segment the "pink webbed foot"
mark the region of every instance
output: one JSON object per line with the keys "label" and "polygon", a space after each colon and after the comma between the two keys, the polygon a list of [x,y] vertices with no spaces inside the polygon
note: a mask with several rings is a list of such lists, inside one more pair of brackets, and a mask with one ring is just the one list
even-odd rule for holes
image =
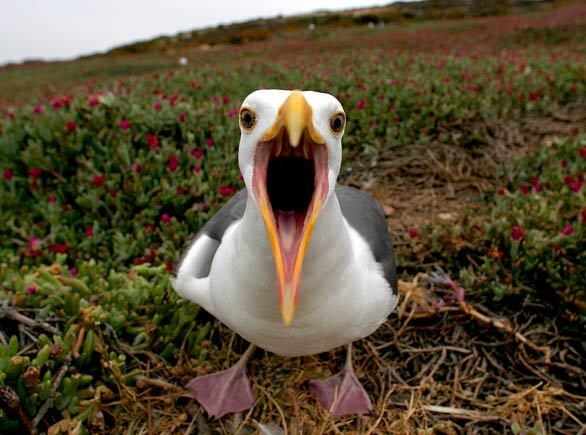
{"label": "pink webbed foot", "polygon": [[195,398],[203,407],[209,415],[216,418],[220,418],[227,414],[243,411],[252,407],[255,397],[248,378],[246,374],[246,363],[255,348],[252,344],[238,362],[228,369],[208,375],[197,377],[191,380],[186,386],[193,394]]}
{"label": "pink webbed foot", "polygon": [[309,385],[310,393],[325,409],[329,410],[330,414],[335,417],[354,414],[364,414],[372,411],[372,402],[361,384],[356,377],[351,362],[351,348],[349,345],[347,361],[345,368],[340,372],[333,376],[324,380],[312,380]]}

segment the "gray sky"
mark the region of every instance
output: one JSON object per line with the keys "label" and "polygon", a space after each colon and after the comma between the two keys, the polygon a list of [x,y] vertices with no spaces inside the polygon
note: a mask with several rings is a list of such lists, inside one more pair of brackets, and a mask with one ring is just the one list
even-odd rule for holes
{"label": "gray sky", "polygon": [[338,9],[389,3],[389,1],[371,0],[297,0],[287,1],[265,0],[58,0],[3,0],[0,9],[0,64],[32,58],[55,59],[68,58],[104,50],[114,46],[163,34],[170,34],[221,23],[228,23],[258,17],[270,17],[279,14],[288,15],[320,9]]}

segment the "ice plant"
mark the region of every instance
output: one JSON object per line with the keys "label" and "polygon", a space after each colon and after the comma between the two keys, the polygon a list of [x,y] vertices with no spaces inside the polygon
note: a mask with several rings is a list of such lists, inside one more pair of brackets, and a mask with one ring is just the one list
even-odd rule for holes
{"label": "ice plant", "polygon": [[511,233],[511,237],[514,241],[518,241],[522,239],[525,235],[521,227],[519,226],[514,226]]}
{"label": "ice plant", "polygon": [[105,176],[103,175],[96,175],[92,178],[91,182],[94,186],[99,187],[105,184]]}

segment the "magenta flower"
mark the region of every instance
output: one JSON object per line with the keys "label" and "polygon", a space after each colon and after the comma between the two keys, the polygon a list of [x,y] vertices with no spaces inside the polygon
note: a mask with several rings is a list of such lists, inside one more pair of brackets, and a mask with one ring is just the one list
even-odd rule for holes
{"label": "magenta flower", "polygon": [[30,249],[35,251],[39,250],[41,242],[40,238],[34,236],[29,239],[29,247]]}
{"label": "magenta flower", "polygon": [[33,167],[28,169],[28,174],[35,180],[40,178],[42,174],[42,169],[38,167]]}
{"label": "magenta flower", "polygon": [[357,106],[355,106],[357,110],[361,110],[365,105],[366,103],[365,99],[360,99],[356,105]]}
{"label": "magenta flower", "polygon": [[137,174],[141,173],[142,169],[142,166],[138,163],[134,163],[132,167],[133,172]]}
{"label": "magenta flower", "polygon": [[66,127],[69,132],[75,132],[77,127],[75,122],[72,120],[68,120],[66,123]]}
{"label": "magenta flower", "polygon": [[164,223],[169,223],[171,220],[171,216],[167,213],[163,213],[161,217],[161,221]]}
{"label": "magenta flower", "polygon": [[175,172],[176,171],[178,167],[180,162],[179,158],[175,155],[170,155],[168,158],[168,168],[171,172]]}
{"label": "magenta flower", "polygon": [[63,105],[60,99],[53,99],[51,103],[52,107],[56,109],[60,109],[62,106]]}
{"label": "magenta flower", "polygon": [[579,151],[579,154],[580,158],[586,158],[586,147],[581,147]]}
{"label": "magenta flower", "polygon": [[235,188],[231,186],[222,186],[218,191],[221,196],[226,197],[233,195],[235,192]]}
{"label": "magenta flower", "polygon": [[200,173],[202,170],[201,165],[197,164],[196,166],[195,164],[193,171],[196,173]]}
{"label": "magenta flower", "polygon": [[99,105],[100,103],[99,99],[98,98],[94,96],[95,97],[90,97],[87,102],[90,107],[95,107]]}
{"label": "magenta flower", "polygon": [[410,228],[409,230],[408,228],[408,233],[411,239],[417,239],[419,236],[419,234],[416,228]]}
{"label": "magenta flower", "polygon": [[84,232],[85,236],[88,237],[92,237],[94,235],[94,231],[93,224],[92,226],[91,224],[87,226]]}
{"label": "magenta flower", "polygon": [[43,110],[43,106],[39,104],[38,104],[34,107],[33,112],[38,115],[42,114]]}
{"label": "magenta flower", "polygon": [[101,187],[105,182],[105,176],[103,175],[96,175],[92,178],[91,182],[94,186],[99,187]]}
{"label": "magenta flower", "polygon": [[55,204],[57,201],[57,199],[55,195],[50,195],[49,200],[49,201],[51,204]]}
{"label": "magenta flower", "polygon": [[198,160],[200,160],[203,156],[203,152],[202,150],[198,148],[195,148],[190,150],[190,155],[191,155]]}
{"label": "magenta flower", "polygon": [[153,104],[153,109],[157,111],[160,111],[162,109],[162,105],[161,102],[158,101]]}
{"label": "magenta flower", "polygon": [[4,180],[9,181],[11,181],[13,178],[13,173],[12,169],[9,168],[5,168],[3,172],[3,176]]}
{"label": "magenta flower", "polygon": [[28,286],[26,290],[28,294],[32,295],[36,293],[38,289],[36,285],[32,284],[33,285]]}
{"label": "magenta flower", "polygon": [[583,181],[577,180],[572,182],[571,182],[569,186],[571,190],[577,193],[579,192],[583,185]]}
{"label": "magenta flower", "polygon": [[525,235],[521,227],[519,226],[515,226],[512,230],[511,236],[514,241],[518,241],[524,237]]}
{"label": "magenta flower", "polygon": [[78,272],[76,267],[72,267],[70,270],[70,272],[71,276],[76,277]]}
{"label": "magenta flower", "polygon": [[156,133],[150,133],[146,135],[146,141],[148,145],[152,150],[156,149],[160,147],[160,141],[159,141]]}
{"label": "magenta flower", "polygon": [[521,193],[525,195],[526,195],[531,192],[531,187],[528,185],[522,185],[520,188]]}
{"label": "magenta flower", "polygon": [[182,186],[178,186],[177,190],[177,194],[181,196],[185,195],[186,193],[186,189]]}
{"label": "magenta flower", "polygon": [[226,112],[226,116],[230,118],[232,118],[236,116],[237,112],[237,110],[235,109],[230,109]]}
{"label": "magenta flower", "polygon": [[124,131],[126,131],[131,128],[132,124],[132,121],[128,120],[121,120],[119,124],[119,127]]}
{"label": "magenta flower", "polygon": [[567,225],[566,225],[562,231],[562,233],[563,235],[568,236],[572,234],[574,230],[573,226],[569,224]]}
{"label": "magenta flower", "polygon": [[205,142],[207,148],[211,149],[213,147],[214,143],[214,141],[212,137],[206,137]]}
{"label": "magenta flower", "polygon": [[178,118],[179,122],[184,123],[186,120],[186,115],[184,113],[180,113],[178,116]]}

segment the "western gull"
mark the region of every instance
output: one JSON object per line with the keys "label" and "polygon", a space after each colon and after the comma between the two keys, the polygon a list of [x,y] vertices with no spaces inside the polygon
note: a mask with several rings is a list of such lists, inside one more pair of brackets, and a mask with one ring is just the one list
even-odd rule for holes
{"label": "western gull", "polygon": [[355,375],[352,366],[352,343],[373,333],[395,308],[397,281],[393,248],[384,214],[379,204],[368,194],[353,188],[336,185],[342,158],[341,142],[346,123],[346,115],[340,102],[332,95],[312,91],[260,90],[252,93],[244,100],[239,113],[241,136],[237,160],[246,187],[233,197],[203,226],[180,261],[172,286],[180,295],[198,304],[249,342],[250,346],[237,363],[228,370],[192,379],[187,386],[209,414],[217,417],[251,408],[254,397],[246,372],[246,363],[257,346],[276,354],[289,357],[321,353],[343,345],[347,346],[346,364],[341,372],[328,379],[310,381],[310,392],[333,416],[368,413],[373,407],[369,397]]}

